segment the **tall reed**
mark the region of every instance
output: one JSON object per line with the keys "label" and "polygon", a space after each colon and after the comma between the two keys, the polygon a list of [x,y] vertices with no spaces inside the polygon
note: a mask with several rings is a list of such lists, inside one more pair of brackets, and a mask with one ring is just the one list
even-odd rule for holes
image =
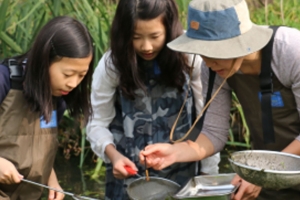
{"label": "tall reed", "polygon": [[56,16],[67,15],[75,18],[83,22],[89,29],[93,38],[96,51],[96,55],[95,60],[99,60],[102,55],[108,48],[108,33],[112,17],[114,16],[115,5],[108,0],[97,1],[95,0],[68,0],[68,1],[52,0],[0,0],[0,58],[7,57],[22,53],[28,50],[34,38],[38,31],[47,21]]}

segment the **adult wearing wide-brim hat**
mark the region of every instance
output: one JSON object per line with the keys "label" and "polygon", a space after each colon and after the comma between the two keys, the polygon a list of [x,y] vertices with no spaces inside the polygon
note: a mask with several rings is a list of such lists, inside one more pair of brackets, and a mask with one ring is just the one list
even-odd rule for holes
{"label": "adult wearing wide-brim hat", "polygon": [[[149,145],[140,157],[147,156],[148,165],[160,170],[175,162],[189,161],[202,159],[212,154],[222,150],[227,140],[229,126],[231,102],[231,91],[235,92],[242,106],[250,132],[252,149],[282,151],[300,155],[300,71],[300,31],[296,29],[287,27],[276,27],[260,26],[251,22],[247,5],[245,0],[192,0],[189,5],[188,14],[188,27],[186,33],[169,43],[168,47],[175,51],[201,55],[204,61],[202,65],[202,80],[204,97],[209,96],[209,80],[213,83],[212,95],[220,87],[219,91],[208,108],[201,133],[195,143],[191,142],[183,142],[170,145]],[[298,199],[300,195],[300,186],[283,190],[266,190],[247,182],[236,176],[232,183],[243,182],[233,199]]]}

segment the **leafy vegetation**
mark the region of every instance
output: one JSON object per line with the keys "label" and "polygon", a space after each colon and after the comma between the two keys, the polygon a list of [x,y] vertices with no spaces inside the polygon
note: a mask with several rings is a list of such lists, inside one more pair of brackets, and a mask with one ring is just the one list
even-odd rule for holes
{"label": "leafy vegetation", "polygon": [[255,8],[251,8],[251,17],[253,21],[254,22],[258,24],[275,25],[284,25],[294,27],[300,29],[300,11],[299,7],[300,5],[300,1],[296,0],[274,0],[272,4],[267,4],[269,5],[259,8],[260,9]]}
{"label": "leafy vegetation", "polygon": [[108,0],[103,0],[99,1],[95,0],[70,0],[66,1],[54,0],[0,0],[0,58],[8,57],[11,56],[26,52],[30,46],[38,31],[45,23],[55,16],[66,15],[76,18],[86,24],[93,38],[96,51],[95,54],[95,60],[99,60],[108,47],[108,33],[112,17],[114,16],[115,4]]}

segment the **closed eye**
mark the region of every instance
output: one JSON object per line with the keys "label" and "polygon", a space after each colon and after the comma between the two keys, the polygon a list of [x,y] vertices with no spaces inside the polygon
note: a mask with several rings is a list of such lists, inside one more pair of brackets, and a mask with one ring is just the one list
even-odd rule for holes
{"label": "closed eye", "polygon": [[65,77],[69,77],[73,75],[65,74],[64,75]]}
{"label": "closed eye", "polygon": [[86,76],[84,75],[79,75],[80,78],[84,78]]}

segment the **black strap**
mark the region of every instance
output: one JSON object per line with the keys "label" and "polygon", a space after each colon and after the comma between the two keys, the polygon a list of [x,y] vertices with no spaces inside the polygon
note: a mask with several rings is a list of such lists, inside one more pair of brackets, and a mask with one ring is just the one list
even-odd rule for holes
{"label": "black strap", "polygon": [[273,35],[271,39],[267,45],[262,49],[262,57],[261,72],[259,76],[260,83],[261,97],[261,103],[262,121],[262,125],[264,141],[265,144],[269,143],[273,143],[275,142],[275,138],[273,122],[272,113],[272,106],[271,101],[273,90],[272,76],[273,76],[271,67],[272,53],[274,38],[274,36],[278,28],[279,27],[271,27],[273,30]]}
{"label": "black strap", "polygon": [[[198,136],[202,129],[205,116],[206,112],[208,108],[204,111],[204,112],[201,117],[198,121],[195,126],[192,130],[190,134],[191,137],[188,138],[194,141],[196,140]],[[206,105],[211,98],[214,82],[216,73],[209,68],[209,83],[207,91],[206,100],[204,105]]]}
{"label": "black strap", "polygon": [[23,73],[23,67],[20,65],[19,64],[16,59],[8,59],[7,64],[8,67],[10,72],[11,88],[13,89],[22,90],[23,88],[23,78],[24,80]]}

